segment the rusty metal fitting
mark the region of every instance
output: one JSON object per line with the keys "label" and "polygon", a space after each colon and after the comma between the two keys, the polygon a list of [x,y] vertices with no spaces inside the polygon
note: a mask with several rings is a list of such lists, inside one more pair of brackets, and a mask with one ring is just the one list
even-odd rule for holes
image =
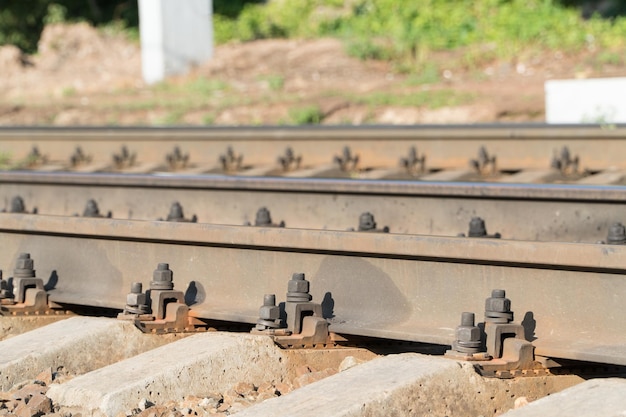
{"label": "rusty metal fitting", "polygon": [[58,305],[49,303],[47,294],[44,288],[43,279],[35,277],[34,262],[29,253],[20,253],[18,257],[12,280],[11,285],[2,285],[2,300],[0,309],[3,315],[54,314],[59,314]]}
{"label": "rusty metal fitting", "polygon": [[505,290],[499,289],[494,289],[492,292],[491,297],[487,298],[485,304],[485,322],[494,323],[510,323],[513,319],[513,313],[511,310],[511,301],[505,297]]}
{"label": "rusty metal fitting", "polygon": [[456,328],[455,335],[455,340],[452,345],[452,349],[458,352],[466,354],[472,354],[481,352],[481,348],[482,344],[481,339],[481,330],[475,326],[475,317],[474,313],[468,312],[462,312],[461,324]]}
{"label": "rusty metal fitting", "polygon": [[[178,201],[174,201],[170,207],[170,210],[167,217],[166,216],[166,221],[171,222],[189,222],[193,223],[197,222],[197,216],[195,215],[192,216],[191,219],[185,219],[182,205]],[[158,219],[161,220],[163,219]]]}
{"label": "rusty metal fitting", "polygon": [[77,166],[90,163],[92,160],[92,156],[90,155],[85,154],[80,146],[76,146],[74,153],[70,156],[70,163],[72,167],[77,167]]}
{"label": "rusty metal fitting", "polygon": [[123,145],[119,154],[112,154],[113,161],[115,168],[120,169],[128,168],[134,166],[136,159],[136,153],[132,153],[128,150],[127,146]]}
{"label": "rusty metal fitting", "polygon": [[556,150],[555,150],[550,164],[551,168],[560,171],[564,175],[570,174],[574,174],[578,172],[579,162],[579,156],[572,157],[569,149],[566,145],[561,149],[560,153]]}
{"label": "rusty metal fitting", "polygon": [[275,294],[265,294],[264,297],[263,304],[259,310],[259,318],[255,327],[257,330],[274,329],[281,327],[280,312],[280,308],[276,304],[276,299]]}
{"label": "rusty metal fitting", "polygon": [[229,172],[233,172],[238,171],[242,169],[243,158],[242,154],[237,155],[234,150],[230,145],[225,154],[223,154],[218,158],[221,164],[224,171]]}
{"label": "rusty metal fitting", "polygon": [[181,169],[186,167],[188,163],[190,158],[189,153],[183,154],[179,146],[175,146],[172,152],[167,154],[165,159],[170,170],[174,170]]}
{"label": "rusty metal fitting", "polygon": [[34,262],[31,258],[29,253],[19,253],[18,257],[14,271],[14,278],[31,278],[35,277]]}
{"label": "rusty metal fitting", "polygon": [[287,172],[292,170],[299,169],[302,159],[301,155],[296,156],[292,148],[286,148],[284,156],[279,156],[277,160],[281,167],[283,171]]}
{"label": "rusty metal fitting", "polygon": [[309,293],[310,284],[309,281],[305,279],[305,273],[294,273],[291,279],[288,283],[288,291],[286,295],[286,301],[291,302],[298,303],[311,301],[312,297]]}
{"label": "rusty metal fitting", "polygon": [[[495,155],[490,155],[484,146],[481,146],[478,153],[478,158],[470,160],[470,165],[478,174],[482,175],[495,174],[497,170],[496,165],[496,161],[497,159]],[[488,168],[491,167],[491,169]]]}
{"label": "rusty metal fitting", "polygon": [[143,291],[142,283],[136,282],[131,284],[131,292],[127,294],[126,305],[124,312],[126,314],[141,315],[149,313],[149,307],[147,304],[147,295]]}
{"label": "rusty metal fitting", "polygon": [[156,270],[153,273],[153,280],[150,284],[150,290],[171,290],[174,288],[173,277],[173,271],[169,269],[169,264],[165,263],[159,263]]}
{"label": "rusty metal fitting", "polygon": [[606,244],[621,245],[626,244],[626,228],[623,224],[618,222],[611,225],[608,231],[607,240]]}
{"label": "rusty metal fitting", "polygon": [[386,226],[381,229],[377,229],[377,224],[375,220],[374,215],[369,212],[365,212],[360,215],[359,219],[358,232],[376,232],[389,233],[389,228],[390,227]]}
{"label": "rusty metal fitting", "polygon": [[400,166],[406,169],[407,173],[411,175],[416,175],[425,172],[425,167],[426,157],[423,153],[419,158],[417,148],[414,146],[409,149],[409,153],[407,158],[400,158]]}
{"label": "rusty metal fitting", "polygon": [[357,154],[353,155],[349,146],[345,146],[342,151],[342,156],[336,156],[333,158],[333,162],[338,165],[339,169],[344,172],[356,171],[359,161],[359,155]]}

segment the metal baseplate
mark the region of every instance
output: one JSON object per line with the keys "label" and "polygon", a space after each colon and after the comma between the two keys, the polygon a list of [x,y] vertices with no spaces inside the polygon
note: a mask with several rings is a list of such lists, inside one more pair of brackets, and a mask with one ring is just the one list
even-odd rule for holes
{"label": "metal baseplate", "polygon": [[15,276],[7,280],[2,279],[2,271],[0,271],[0,315],[5,316],[41,316],[64,315],[71,314],[59,305],[50,301],[41,278],[36,278],[32,260],[29,254],[20,254],[18,261],[18,267],[15,271]]}
{"label": "metal baseplate", "polygon": [[162,319],[156,319],[152,314],[129,314],[125,312],[119,314],[117,319],[132,321],[134,325],[144,333],[158,334],[179,333],[196,333],[209,331],[210,329],[208,325],[199,319],[189,316],[189,307],[178,303],[170,303],[167,307],[167,311],[166,316]]}
{"label": "metal baseplate", "polygon": [[330,334],[328,330],[328,322],[323,317],[307,316],[302,318],[302,323],[300,331],[296,333],[286,328],[272,328],[262,329],[256,328],[251,331],[252,334],[265,335],[270,336],[276,344],[283,348],[288,349],[319,348],[332,348],[338,346],[337,341],[334,337],[334,334]]}

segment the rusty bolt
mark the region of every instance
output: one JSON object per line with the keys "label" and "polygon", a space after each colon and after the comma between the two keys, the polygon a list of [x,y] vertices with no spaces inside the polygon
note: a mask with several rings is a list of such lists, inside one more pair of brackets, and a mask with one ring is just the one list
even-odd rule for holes
{"label": "rusty bolt", "polygon": [[18,255],[18,257],[14,273],[14,278],[30,278],[35,277],[34,262],[31,258],[29,253],[22,253]]}
{"label": "rusty bolt", "polygon": [[505,290],[496,289],[492,291],[491,297],[487,298],[485,304],[485,321],[496,323],[507,323],[513,320],[513,313],[511,310],[511,301],[505,297]]}
{"label": "rusty bolt", "polygon": [[607,239],[607,244],[615,244],[617,245],[626,244],[626,229],[623,224],[618,222],[613,224],[609,229]]}
{"label": "rusty bolt", "polygon": [[156,270],[153,273],[153,280],[150,284],[150,290],[171,290],[174,288],[173,279],[173,272],[169,268],[169,264],[165,263],[159,263]]}
{"label": "rusty bolt", "polygon": [[481,332],[479,328],[475,326],[475,317],[474,313],[468,312],[463,312],[462,315],[461,324],[456,329],[455,333],[456,339],[453,344],[453,349],[462,353],[478,353],[481,349]]}
{"label": "rusty bolt", "polygon": [[312,297],[309,293],[309,282],[305,278],[305,273],[294,273],[291,280],[288,283],[287,302],[306,302],[311,301]]}

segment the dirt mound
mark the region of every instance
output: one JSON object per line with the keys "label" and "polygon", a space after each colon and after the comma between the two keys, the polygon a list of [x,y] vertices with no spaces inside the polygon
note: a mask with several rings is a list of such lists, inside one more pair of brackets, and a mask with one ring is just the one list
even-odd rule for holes
{"label": "dirt mound", "polygon": [[107,33],[92,27],[84,22],[72,25],[59,24],[49,25],[44,29],[38,45],[39,52],[26,60],[15,47],[7,46],[0,49],[0,66],[11,74],[10,78],[1,77],[0,88],[4,90],[8,97],[23,99],[30,97],[48,97],[59,98],[76,94],[100,91],[112,91],[116,89],[135,86],[141,83],[141,66],[139,45],[127,41],[122,34]]}
{"label": "dirt mound", "polygon": [[2,76],[10,76],[14,74],[22,71],[24,64],[24,57],[20,49],[12,45],[5,45],[0,47],[0,68],[2,68]]}

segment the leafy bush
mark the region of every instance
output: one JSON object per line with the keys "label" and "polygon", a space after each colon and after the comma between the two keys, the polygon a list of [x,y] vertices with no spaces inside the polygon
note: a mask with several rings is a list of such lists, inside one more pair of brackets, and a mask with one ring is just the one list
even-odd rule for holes
{"label": "leafy bush", "polygon": [[35,52],[38,40],[45,24],[69,21],[86,21],[95,25],[106,24],[112,22],[121,22],[123,27],[138,27],[138,9],[136,0],[95,0],[87,2],[83,0],[58,0],[51,3],[45,0],[0,0],[0,44],[13,44],[27,52]]}
{"label": "leafy bush", "polygon": [[[349,1],[327,0],[272,0],[264,4],[249,4],[244,7],[236,20],[221,17],[216,27],[216,39],[221,42],[232,40],[245,41],[255,39],[278,37],[299,37],[340,36],[346,40],[348,51],[358,57],[423,63],[431,51],[460,49],[466,50],[468,62],[479,62],[487,57],[512,57],[527,49],[545,49],[578,50],[585,48],[617,48],[626,45],[626,18],[620,17],[605,21],[596,15],[587,20],[583,19],[578,9],[566,7],[556,0],[355,0]],[[476,46],[493,45],[489,48]]]}

